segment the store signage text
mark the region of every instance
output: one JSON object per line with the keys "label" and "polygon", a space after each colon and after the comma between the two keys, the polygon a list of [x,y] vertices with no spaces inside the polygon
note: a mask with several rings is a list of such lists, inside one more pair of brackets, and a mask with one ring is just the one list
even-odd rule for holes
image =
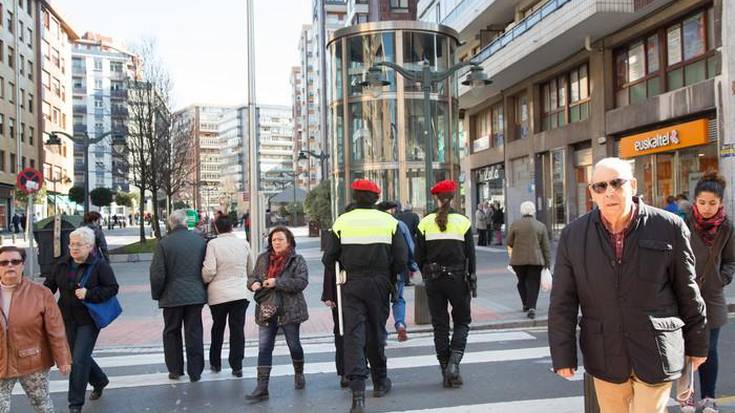
{"label": "store signage text", "polygon": [[709,138],[708,119],[700,119],[691,121],[622,138],[619,142],[619,156],[622,158],[629,158],[662,152],[666,152],[688,147],[703,145],[709,143]]}
{"label": "store signage text", "polygon": [[493,180],[500,179],[504,178],[504,167],[501,165],[494,165],[492,166],[486,167],[478,170],[477,173],[478,180],[480,182]]}

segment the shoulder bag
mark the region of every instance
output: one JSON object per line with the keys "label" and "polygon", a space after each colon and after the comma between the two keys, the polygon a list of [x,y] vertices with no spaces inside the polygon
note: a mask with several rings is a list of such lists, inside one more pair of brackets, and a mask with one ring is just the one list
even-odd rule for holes
{"label": "shoulder bag", "polygon": [[[92,303],[82,299],[82,302],[87,308],[91,317],[95,323],[97,328],[101,329],[107,326],[119,316],[122,312],[122,308],[116,296],[114,296],[109,299],[100,303]],[[97,260],[95,260],[86,270],[79,284],[81,288],[84,288],[91,275],[92,271],[97,264]]]}

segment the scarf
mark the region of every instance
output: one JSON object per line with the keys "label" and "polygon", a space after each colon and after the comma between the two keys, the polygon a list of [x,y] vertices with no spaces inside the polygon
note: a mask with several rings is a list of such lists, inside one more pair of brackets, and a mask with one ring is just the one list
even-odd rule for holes
{"label": "scarf", "polygon": [[290,249],[281,254],[277,254],[271,250],[269,254],[269,263],[267,271],[267,279],[276,278],[281,275],[286,263],[288,258],[292,255],[292,249]]}
{"label": "scarf", "polygon": [[693,221],[693,225],[695,230],[699,235],[706,246],[711,247],[720,225],[726,220],[727,216],[722,206],[715,215],[709,218],[702,217],[695,205],[692,209]]}

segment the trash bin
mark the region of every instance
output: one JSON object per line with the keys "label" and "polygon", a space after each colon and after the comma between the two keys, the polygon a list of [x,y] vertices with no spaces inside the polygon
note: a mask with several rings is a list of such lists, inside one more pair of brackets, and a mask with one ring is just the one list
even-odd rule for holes
{"label": "trash bin", "polygon": [[416,283],[414,287],[414,321],[416,325],[431,324],[431,318],[429,310],[428,301],[425,284],[421,283]]}
{"label": "trash bin", "polygon": [[[62,215],[60,218],[60,227],[57,235],[54,231],[54,226],[55,217],[50,217],[43,220],[34,225],[34,238],[38,246],[38,261],[41,277],[45,277],[51,274],[54,265],[58,259],[68,254],[69,234],[77,228],[78,228],[82,221],[82,217],[76,216]],[[54,252],[54,242],[58,234],[58,250]]]}
{"label": "trash bin", "polygon": [[310,221],[308,227],[308,236],[311,237],[319,237],[320,235],[320,227],[317,221]]}

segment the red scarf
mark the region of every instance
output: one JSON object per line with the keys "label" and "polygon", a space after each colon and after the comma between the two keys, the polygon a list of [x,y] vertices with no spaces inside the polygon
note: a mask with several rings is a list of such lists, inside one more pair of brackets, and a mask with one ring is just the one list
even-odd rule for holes
{"label": "red scarf", "polygon": [[276,277],[280,276],[284,268],[288,258],[291,256],[292,250],[290,249],[281,254],[277,254],[272,250],[270,251],[269,256],[269,263],[267,273],[267,279],[278,278]]}
{"label": "red scarf", "polygon": [[692,208],[693,222],[694,228],[701,238],[706,246],[712,246],[715,237],[720,225],[725,221],[727,217],[723,207],[721,207],[715,215],[709,218],[702,217],[696,205]]}

